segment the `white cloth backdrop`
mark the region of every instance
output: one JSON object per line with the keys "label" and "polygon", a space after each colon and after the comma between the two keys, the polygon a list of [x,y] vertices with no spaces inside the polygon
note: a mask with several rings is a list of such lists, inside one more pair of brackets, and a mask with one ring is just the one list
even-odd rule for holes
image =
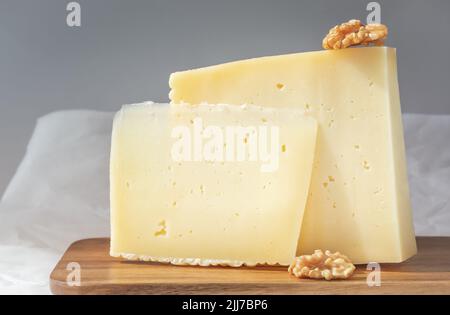
{"label": "white cloth backdrop", "polygon": [[[49,114],[39,119],[23,160],[7,189],[0,204],[0,294],[25,293],[49,293],[48,282],[49,274],[63,252],[71,242],[83,238],[109,236],[108,176],[110,136],[113,114],[93,111],[62,111]],[[411,114],[405,114],[404,121],[411,195],[414,212],[414,222],[417,235],[450,235],[450,116],[438,116]]]}

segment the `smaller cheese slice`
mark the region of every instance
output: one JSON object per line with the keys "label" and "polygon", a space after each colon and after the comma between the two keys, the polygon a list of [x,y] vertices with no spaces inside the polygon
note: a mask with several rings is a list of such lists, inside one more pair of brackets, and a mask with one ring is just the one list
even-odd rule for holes
{"label": "smaller cheese slice", "polygon": [[317,124],[313,118],[305,117],[302,111],[289,109],[279,110],[254,106],[207,105],[203,104],[195,106],[144,103],[124,106],[116,115],[113,128],[110,170],[111,198],[111,256],[137,260],[165,262],[174,264],[248,266],[267,264],[289,265],[294,259],[309,187],[315,148]]}

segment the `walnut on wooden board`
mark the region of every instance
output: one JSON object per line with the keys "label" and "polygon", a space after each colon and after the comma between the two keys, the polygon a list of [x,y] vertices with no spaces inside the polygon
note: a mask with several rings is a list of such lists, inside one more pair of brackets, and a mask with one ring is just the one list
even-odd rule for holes
{"label": "walnut on wooden board", "polygon": [[348,257],[338,252],[332,253],[326,249],[325,253],[321,250],[315,250],[312,255],[305,255],[295,258],[294,262],[288,267],[288,272],[299,278],[326,279],[326,280],[339,279],[347,279],[353,274],[355,267]]}
{"label": "walnut on wooden board", "polygon": [[384,40],[388,37],[388,29],[386,25],[376,23],[365,25],[358,20],[350,20],[350,21],[343,23],[332,28],[322,41],[322,48],[332,50],[341,49],[357,45],[367,45],[371,43],[380,46],[384,44]]}

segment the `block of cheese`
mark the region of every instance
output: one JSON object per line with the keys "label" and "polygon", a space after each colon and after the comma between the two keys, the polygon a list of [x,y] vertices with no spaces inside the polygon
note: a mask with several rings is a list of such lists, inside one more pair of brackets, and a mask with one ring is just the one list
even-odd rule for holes
{"label": "block of cheese", "polygon": [[354,263],[381,262],[401,262],[415,254],[416,247],[409,196],[397,75],[395,48],[371,47],[326,51],[320,51],[251,59],[172,74],[170,78],[170,98],[172,103],[186,102],[195,104],[201,102],[239,104],[259,104],[264,106],[300,108],[319,121],[317,149],[310,191],[297,254],[310,253],[316,249],[327,249],[341,251],[350,257]]}
{"label": "block of cheese", "polygon": [[276,264],[287,265],[294,259],[310,182],[317,131],[317,121],[297,110],[278,111],[264,107],[216,105],[178,106],[145,103],[125,106],[116,114],[113,127],[110,170],[111,200],[111,255],[138,260],[197,265],[225,265],[234,266],[264,264]]}

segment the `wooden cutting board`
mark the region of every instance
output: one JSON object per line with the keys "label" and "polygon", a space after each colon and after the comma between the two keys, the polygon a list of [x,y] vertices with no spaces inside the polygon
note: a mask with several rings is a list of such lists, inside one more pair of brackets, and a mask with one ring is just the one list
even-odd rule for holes
{"label": "wooden cutting board", "polygon": [[[266,267],[244,268],[175,266],[163,264],[127,261],[109,257],[109,238],[86,239],[75,242],[67,250],[50,275],[50,290],[55,294],[422,294],[450,294],[450,237],[417,237],[419,253],[415,256],[402,264],[381,264],[381,287],[368,287],[366,280],[369,273],[365,265],[358,266],[352,278],[347,280],[333,281],[298,279],[288,274],[286,267]],[[80,286],[68,286],[67,278],[74,280],[79,274]]]}

